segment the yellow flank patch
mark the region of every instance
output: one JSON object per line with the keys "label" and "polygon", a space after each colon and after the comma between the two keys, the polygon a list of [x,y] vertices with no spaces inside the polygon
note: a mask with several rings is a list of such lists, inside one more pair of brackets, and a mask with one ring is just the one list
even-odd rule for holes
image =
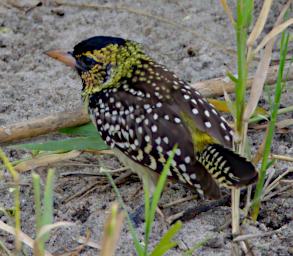
{"label": "yellow flank patch", "polygon": [[209,144],[213,144],[218,142],[215,139],[205,132],[200,131],[197,127],[195,122],[193,118],[192,118],[187,114],[182,112],[181,114],[181,118],[183,119],[187,126],[192,137],[193,145],[194,143],[194,148],[195,152],[202,152]]}

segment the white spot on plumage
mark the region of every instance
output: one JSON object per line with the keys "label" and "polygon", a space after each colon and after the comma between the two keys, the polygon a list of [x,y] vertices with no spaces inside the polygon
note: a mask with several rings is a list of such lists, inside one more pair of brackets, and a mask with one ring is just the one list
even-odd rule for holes
{"label": "white spot on plumage", "polygon": [[183,172],[186,172],[186,168],[185,164],[180,164],[179,167]]}
{"label": "white spot on plumage", "polygon": [[180,118],[176,117],[174,119],[175,123],[180,123],[181,122]]}
{"label": "white spot on plumage", "polygon": [[142,121],[140,117],[138,117],[135,119],[137,124],[138,124]]}
{"label": "white spot on plumage", "polygon": [[146,110],[150,108],[151,107],[150,104],[144,104],[144,109]]}
{"label": "white spot on plumage", "polygon": [[225,140],[230,141],[231,139],[229,135],[226,135],[224,136]]}
{"label": "white spot on plumage", "polygon": [[158,119],[158,115],[159,114],[155,113],[153,115],[154,120],[157,120]]}
{"label": "white spot on plumage", "polygon": [[134,111],[134,107],[130,105],[128,108],[128,109],[130,113]]}
{"label": "white spot on plumage", "polygon": [[161,137],[159,137],[155,139],[156,144],[159,145],[161,144]]}
{"label": "white spot on plumage", "polygon": [[226,122],[226,119],[222,116],[220,117],[222,121]]}
{"label": "white spot on plumage", "polygon": [[213,107],[212,112],[216,115],[218,115],[218,113]]}
{"label": "white spot on plumage", "polygon": [[166,114],[165,116],[164,114],[164,119],[166,120],[170,120],[170,117]]}
{"label": "white spot on plumage", "polygon": [[191,99],[191,102],[196,105],[197,105],[197,103],[196,99]]}
{"label": "white spot on plumage", "polygon": [[149,142],[150,140],[150,136],[146,135],[144,138],[146,142]]}
{"label": "white spot on plumage", "polygon": [[158,108],[162,107],[162,103],[161,102],[157,102],[159,103],[156,103],[156,107]]}
{"label": "white spot on plumage", "polygon": [[134,137],[134,133],[133,129],[129,129],[129,135],[132,139]]}
{"label": "white spot on plumage", "polygon": [[138,127],[138,131],[141,135],[143,132],[143,131],[142,127]]}
{"label": "white spot on plumage", "polygon": [[185,163],[188,164],[190,163],[191,159],[189,156],[186,156],[184,159]]}
{"label": "white spot on plumage", "polygon": [[153,131],[151,132],[156,132],[158,129],[156,125],[152,125],[151,130]]}
{"label": "white spot on plumage", "polygon": [[192,180],[196,180],[196,175],[194,173],[190,175],[190,177]]}
{"label": "white spot on plumage", "polygon": [[168,137],[164,137],[163,139],[164,143],[168,144],[169,142],[169,141]]}
{"label": "white spot on plumage", "polygon": [[184,98],[187,100],[191,99],[190,98],[190,96],[186,94],[185,93]]}
{"label": "white spot on plumage", "polygon": [[224,131],[225,129],[226,131],[226,127],[224,123],[222,122],[221,121],[220,125]]}
{"label": "white spot on plumage", "polygon": [[210,117],[210,114],[208,110],[205,110],[204,113],[207,117]]}
{"label": "white spot on plumage", "polygon": [[195,108],[193,108],[192,111],[192,113],[196,115],[197,114],[200,112]]}
{"label": "white spot on plumage", "polygon": [[208,120],[206,123],[205,121],[205,125],[207,128],[211,128],[211,124]]}
{"label": "white spot on plumage", "polygon": [[189,176],[187,173],[184,173],[182,174],[188,184],[189,183],[191,185],[192,185],[190,181],[190,177]]}

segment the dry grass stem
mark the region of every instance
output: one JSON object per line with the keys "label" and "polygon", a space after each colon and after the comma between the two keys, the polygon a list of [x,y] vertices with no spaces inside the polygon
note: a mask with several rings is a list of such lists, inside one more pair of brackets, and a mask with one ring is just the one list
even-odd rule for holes
{"label": "dry grass stem", "polygon": [[249,36],[248,40],[247,41],[247,45],[248,47],[252,47],[254,44],[256,40],[263,30],[264,26],[268,16],[269,12],[271,8],[272,0],[265,0],[262,7],[261,11],[255,24],[252,31]]}
{"label": "dry grass stem", "polygon": [[195,195],[191,195],[193,196],[190,196],[180,199],[173,201],[169,203],[167,203],[161,206],[161,207],[165,209],[166,208],[172,207],[172,206],[184,203],[185,202],[193,200],[198,198],[199,197]]}
{"label": "dry grass stem", "polygon": [[119,212],[119,207],[118,203],[114,203],[111,208],[110,214],[109,215],[106,221],[104,228],[103,238],[101,244],[101,250],[100,255],[103,256],[111,256],[115,254],[115,249],[116,251],[117,244],[122,227],[123,222],[124,218],[124,214],[121,212]]}
{"label": "dry grass stem", "polygon": [[67,112],[59,112],[45,117],[13,124],[12,125],[2,126],[0,128],[0,143],[5,143],[13,141],[20,141],[18,140],[34,137],[56,131],[62,128],[71,127],[81,125],[89,122],[89,118],[87,114],[82,108],[76,109],[78,110]]}
{"label": "dry grass stem", "polygon": [[272,154],[271,157],[273,159],[284,161],[293,162],[293,157],[289,156],[281,155]]}
{"label": "dry grass stem", "polygon": [[[255,111],[258,104],[260,98],[263,92],[263,87],[265,83],[271,59],[272,52],[277,35],[285,29],[285,26],[282,31],[280,29],[276,30],[279,27],[285,13],[284,10],[287,10],[289,7],[288,2],[283,8],[278,17],[271,32],[267,35],[264,37],[269,39],[266,42],[260,49],[265,46],[265,50],[259,63],[253,80],[249,99],[244,114],[243,118],[244,122],[248,122],[249,119]],[[260,14],[256,24],[251,34],[251,36],[248,40],[248,44],[254,42],[259,34],[260,34],[262,30],[271,5],[272,0],[268,0],[264,2],[263,7]],[[279,32],[279,33],[269,34],[275,30]],[[267,16],[260,17],[265,14]],[[291,0],[287,1],[291,3]],[[262,45],[260,44],[258,47]]]}
{"label": "dry grass stem", "polygon": [[88,246],[95,249],[100,250],[100,248],[99,244],[93,241],[88,238],[84,237],[79,237],[77,240],[77,242],[82,244],[84,246]]}
{"label": "dry grass stem", "polygon": [[[34,245],[34,240],[27,235],[21,231],[19,231],[19,237],[20,241],[28,246],[33,249]],[[2,221],[0,219],[0,230],[2,230],[15,236],[15,228],[12,227],[8,225]],[[47,251],[45,251],[45,256],[53,256],[53,254],[52,254]]]}
{"label": "dry grass stem", "polygon": [[82,152],[76,151],[71,151],[67,153],[53,154],[44,155],[40,156],[37,156],[34,158],[24,161],[20,163],[15,166],[14,167],[16,171],[22,173],[39,167],[43,167],[50,166],[59,162],[64,161],[78,157],[81,153]]}
{"label": "dry grass stem", "polygon": [[255,54],[261,50],[271,39],[275,37],[279,34],[281,33],[287,28],[291,25],[293,24],[293,18],[292,18],[273,28],[273,30],[266,35],[258,46],[254,51],[254,55]]}
{"label": "dry grass stem", "polygon": [[235,25],[235,21],[233,15],[233,13],[226,0],[220,0],[220,2],[229,19],[233,26]]}

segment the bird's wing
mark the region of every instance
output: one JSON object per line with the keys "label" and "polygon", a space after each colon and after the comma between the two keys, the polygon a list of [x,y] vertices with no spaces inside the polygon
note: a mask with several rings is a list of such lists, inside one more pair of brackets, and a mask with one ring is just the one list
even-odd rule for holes
{"label": "bird's wing", "polygon": [[[134,90],[125,83],[124,87],[111,89],[93,96],[89,98],[89,107],[93,119],[96,124],[102,138],[111,146],[118,149],[133,160],[138,163],[156,172],[161,172],[175,144],[178,145],[170,170],[169,178],[175,179],[194,187],[200,192],[204,191],[206,195],[211,193],[211,187],[218,188],[210,175],[202,167],[200,176],[198,176],[195,166],[197,162],[195,156],[192,139],[188,129],[181,120],[180,117],[169,104],[161,103],[159,100],[155,105],[145,92],[137,88]],[[207,176],[205,180],[201,185],[201,177]],[[218,190],[215,194],[219,195]]]}
{"label": "bird's wing", "polygon": [[[221,144],[228,148],[232,148],[232,137],[233,133],[226,121],[212,105],[197,91],[185,82],[181,80],[172,72],[163,66],[158,64],[153,64],[154,73],[153,78],[149,80],[149,86],[142,85],[146,93],[150,93],[156,98],[154,102],[159,101],[164,102],[169,104],[169,108],[172,108],[173,112],[179,114],[180,116],[192,132],[196,131],[198,136],[210,135],[216,142]],[[150,73],[146,72],[146,77],[150,77]]]}

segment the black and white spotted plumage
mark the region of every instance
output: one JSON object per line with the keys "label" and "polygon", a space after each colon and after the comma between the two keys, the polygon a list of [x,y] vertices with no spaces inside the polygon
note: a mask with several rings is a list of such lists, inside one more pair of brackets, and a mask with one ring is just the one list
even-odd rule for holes
{"label": "black and white spotted plumage", "polygon": [[[170,171],[170,176],[175,179],[194,187],[201,192],[203,190],[206,195],[213,192],[213,197],[219,197],[219,191],[212,177],[198,161],[196,149],[189,128],[182,117],[181,112],[188,114],[193,119],[197,129],[210,135],[216,143],[220,143],[231,149],[232,142],[232,130],[214,107],[207,102],[201,95],[163,66],[147,61],[142,61],[142,68],[135,68],[133,77],[122,79],[120,86],[103,90],[89,97],[89,109],[99,132],[103,139],[113,148],[117,148],[134,161],[141,164],[155,172],[160,173],[176,143],[178,147]],[[199,171],[206,181],[210,180],[208,186],[201,186],[204,182],[199,179]],[[212,185],[214,189],[210,190]]]}
{"label": "black and white spotted plumage", "polygon": [[219,186],[236,187],[252,184],[257,178],[257,173],[252,164],[242,157],[231,151],[233,134],[225,120],[212,105],[195,90],[162,65],[157,64],[154,60],[144,53],[140,45],[132,41],[111,37],[104,37],[100,36],[85,40],[75,46],[72,54],[61,54],[57,51],[51,52],[51,56],[76,68],[83,82],[83,100],[87,104],[92,120],[101,136],[114,150],[121,157],[128,160],[123,162],[132,165],[132,169],[143,169],[144,174],[140,176],[145,177],[145,173],[155,173],[160,174],[174,146],[178,145],[169,173],[169,177],[195,188],[200,192],[213,198],[219,197],[220,193]]}

